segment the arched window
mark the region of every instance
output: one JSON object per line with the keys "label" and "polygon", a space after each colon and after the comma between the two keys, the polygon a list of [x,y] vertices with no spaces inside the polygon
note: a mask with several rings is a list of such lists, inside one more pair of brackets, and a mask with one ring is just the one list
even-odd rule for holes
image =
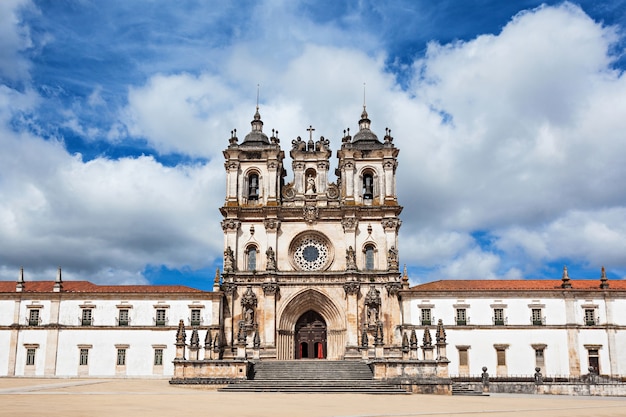
{"label": "arched window", "polygon": [[375,265],[374,264],[374,255],[375,249],[373,245],[367,245],[365,248],[365,269],[368,270],[374,270]]}
{"label": "arched window", "polygon": [[363,174],[363,179],[362,190],[363,198],[369,200],[373,199],[374,193],[374,178],[372,174],[373,173],[368,172]]}
{"label": "arched window", "polygon": [[257,250],[255,246],[249,246],[247,250],[247,270],[251,271],[255,271],[257,268]]}
{"label": "arched window", "polygon": [[258,174],[254,173],[249,175],[248,180],[248,200],[258,200],[259,196],[259,178]]}

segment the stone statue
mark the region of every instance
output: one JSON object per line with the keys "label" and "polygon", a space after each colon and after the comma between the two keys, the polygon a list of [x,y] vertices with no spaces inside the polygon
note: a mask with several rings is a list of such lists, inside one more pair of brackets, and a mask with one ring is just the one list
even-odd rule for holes
{"label": "stone statue", "polygon": [[229,245],[224,252],[224,271],[226,272],[230,272],[234,271],[234,255],[232,250]]}
{"label": "stone statue", "polygon": [[267,263],[266,270],[276,270],[276,264],[275,253],[271,246],[267,249],[266,254],[267,258],[266,265]]}
{"label": "stone statue", "polygon": [[308,195],[314,194],[316,192],[315,189],[315,180],[313,176],[311,175],[309,175],[306,181],[306,189],[305,194]]}
{"label": "stone statue", "polygon": [[251,307],[246,307],[244,314],[244,320],[246,325],[252,325],[254,322],[254,309]]}
{"label": "stone statue", "polygon": [[369,305],[368,307],[367,314],[368,324],[373,325],[379,322],[379,314],[378,309],[376,305]]}
{"label": "stone statue", "polygon": [[388,270],[393,271],[399,270],[398,256],[398,252],[394,245],[389,249],[387,259],[388,266]]}
{"label": "stone statue", "polygon": [[348,246],[350,247],[346,250],[346,269],[349,270],[356,270],[356,263],[355,252],[352,246]]}

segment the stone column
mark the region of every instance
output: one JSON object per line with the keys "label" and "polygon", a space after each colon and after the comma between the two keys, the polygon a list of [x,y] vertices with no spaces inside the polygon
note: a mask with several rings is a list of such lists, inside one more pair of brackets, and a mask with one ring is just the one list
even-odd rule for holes
{"label": "stone column", "polygon": [[59,326],[59,319],[60,299],[51,299],[49,328],[47,331],[47,335],[45,359],[44,376],[48,376],[51,377],[56,375],[56,368],[58,352]]}
{"label": "stone column", "polygon": [[580,376],[580,358],[578,334],[578,326],[576,322],[575,306],[576,304],[575,299],[570,294],[566,294],[565,299],[567,343],[569,364],[569,374],[576,377]]}
{"label": "stone column", "polygon": [[279,291],[279,285],[275,282],[267,282],[262,285],[264,294],[263,309],[263,338],[264,346],[272,348],[276,347],[276,342],[275,338],[276,330],[276,296]]}
{"label": "stone column", "polygon": [[358,331],[359,327],[358,316],[358,297],[360,293],[360,284],[355,281],[351,281],[344,284],[344,288],[346,300],[347,334],[347,346],[354,347],[358,346]]}

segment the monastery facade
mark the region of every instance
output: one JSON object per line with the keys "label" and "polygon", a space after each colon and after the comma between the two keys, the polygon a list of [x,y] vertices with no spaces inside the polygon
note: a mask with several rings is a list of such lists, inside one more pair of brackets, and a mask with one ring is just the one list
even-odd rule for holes
{"label": "monastery facade", "polygon": [[285,155],[276,131],[267,137],[258,108],[251,123],[252,129],[241,142],[233,130],[225,150],[226,196],[221,210],[224,247],[223,271],[215,273],[213,292],[181,286],[102,286],[83,281],[63,281],[60,268],[56,280],[29,282],[21,270],[16,282],[0,282],[0,376],[97,377],[166,377],[175,380],[244,379],[250,362],[310,359],[364,361],[372,366],[376,378],[447,378],[451,375],[480,375],[484,366],[493,375],[533,375],[538,367],[542,374],[574,377],[596,373],[616,378],[626,377],[626,317],[618,312],[626,311],[626,281],[608,281],[603,270],[597,280],[570,280],[566,268],[560,280],[445,280],[409,287],[408,275],[400,272],[398,238],[401,210],[396,192],[397,148],[389,130],[379,139],[364,108],[354,137],[346,129],[336,156],[335,182],[329,179],[332,152],[329,141],[309,127],[305,139],[298,137],[291,142],[292,181],[286,182]]}

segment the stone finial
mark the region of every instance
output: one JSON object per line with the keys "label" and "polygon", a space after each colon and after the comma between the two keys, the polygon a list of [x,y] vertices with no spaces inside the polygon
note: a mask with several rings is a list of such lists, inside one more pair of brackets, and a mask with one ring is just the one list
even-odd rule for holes
{"label": "stone finial", "polygon": [[408,336],[406,332],[403,333],[402,344],[402,351],[406,353],[407,351],[408,353],[410,349],[409,340]]}
{"label": "stone finial", "polygon": [[186,342],[186,334],[185,329],[184,320],[180,319],[178,327],[176,337],[176,346],[180,345],[184,346]]}
{"label": "stone finial", "polygon": [[205,350],[210,350],[212,347],[212,342],[213,344],[212,338],[211,331],[212,330],[208,329],[206,334],[204,342]]}
{"label": "stone finial", "polygon": [[221,345],[221,341],[219,331],[216,334],[213,343],[213,350],[215,353],[219,353]]}
{"label": "stone finial", "polygon": [[603,289],[608,289],[609,287],[608,279],[606,275],[605,267],[603,266],[602,265],[601,272],[601,281],[600,288]]}
{"label": "stone finial", "polygon": [[[424,347],[428,347],[432,346],[432,340],[429,328],[427,326],[424,330],[423,341],[423,345]],[[445,338],[445,332],[444,334],[444,340]]]}
{"label": "stone finial", "polygon": [[409,279],[406,264],[404,264],[402,280],[402,288],[404,289],[408,289],[409,287]]}
{"label": "stone finial", "polygon": [[562,282],[561,287],[564,288],[572,288],[572,287],[568,273],[567,267],[566,264],[563,268]]}
{"label": "stone finial", "polygon": [[55,281],[53,289],[53,292],[59,292],[61,291],[63,286],[62,281],[62,271],[60,266],[59,266],[57,271],[57,275]]}
{"label": "stone finial", "polygon": [[438,321],[436,333],[436,341],[438,345],[441,344],[446,344],[446,335],[442,319],[439,319]]}
{"label": "stone finial", "polygon": [[418,347],[418,342],[415,330],[414,328],[411,332],[410,341],[410,345],[411,349],[416,350]]}
{"label": "stone finial", "polygon": [[366,326],[363,326],[361,336],[361,347],[366,348],[368,347],[368,335]]}
{"label": "stone finial", "polygon": [[259,349],[261,344],[261,341],[260,336],[258,330],[256,330],[253,339],[253,346],[255,349]]}
{"label": "stone finial", "polygon": [[214,278],[214,286],[218,286],[219,288],[220,278],[220,271],[219,266],[216,270]]}
{"label": "stone finial", "polygon": [[18,279],[16,285],[16,292],[22,292],[24,288],[25,283],[24,276],[24,270],[22,266],[20,269],[20,271],[18,277]]}
{"label": "stone finial", "polygon": [[190,348],[199,348],[199,335],[197,329],[192,330],[192,334],[190,340]]}
{"label": "stone finial", "polygon": [[378,321],[376,328],[375,345],[377,346],[381,346],[384,344],[383,341],[384,339],[383,326],[382,322]]}

